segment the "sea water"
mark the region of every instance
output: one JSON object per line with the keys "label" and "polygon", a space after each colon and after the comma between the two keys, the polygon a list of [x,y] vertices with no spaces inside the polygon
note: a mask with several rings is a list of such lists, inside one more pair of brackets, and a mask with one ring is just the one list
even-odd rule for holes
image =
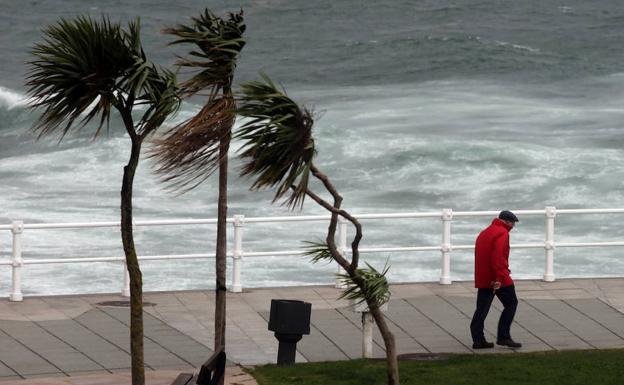
{"label": "sea water", "polygon": [[[316,111],[314,134],[319,152],[314,163],[330,177],[344,198],[343,207],[353,213],[429,212],[449,208],[462,211],[475,210],[624,207],[624,48],[624,3],[617,1],[546,1],[536,2],[464,1],[271,1],[90,1],[68,0],[24,1],[1,0],[0,27],[0,224],[22,219],[25,223],[104,221],[118,221],[122,171],[129,155],[129,140],[116,116],[108,132],[95,139],[90,128],[63,138],[35,138],[30,129],[38,114],[28,109],[24,83],[31,46],[42,41],[42,28],[58,20],[84,14],[125,22],[140,16],[146,55],[162,66],[170,67],[189,47],[166,45],[172,39],[160,33],[161,28],[187,22],[207,5],[218,15],[243,8],[248,29],[235,83],[256,79],[260,71],[269,75],[294,98]],[[135,220],[210,218],[216,217],[217,185],[216,175],[184,196],[167,193],[153,172],[150,159],[142,159],[134,188]],[[26,265],[23,270],[24,294],[118,291],[123,270],[120,263]],[[23,235],[24,259],[123,256],[118,228],[78,230],[26,230]],[[335,265],[313,265],[301,256],[245,258],[242,285],[248,287],[332,283]],[[215,226],[137,227],[136,240],[139,255],[210,253],[214,251]],[[214,287],[213,260],[145,261],[142,266],[147,291]],[[365,221],[362,247],[440,245],[441,220]],[[240,166],[234,142],[230,172],[229,215],[276,216],[325,213],[311,201],[293,213],[272,201],[271,191],[249,192],[250,180],[237,177]],[[556,249],[555,272],[557,277],[611,276],[624,274],[624,259],[620,248]],[[326,223],[245,225],[245,251],[297,250],[303,241],[324,238]],[[391,281],[436,281],[440,273],[440,252],[366,253],[364,259],[380,269],[388,261]],[[561,242],[620,241],[624,235],[621,215],[558,216],[555,238]],[[512,250],[511,267],[515,278],[538,278],[544,273],[544,251],[537,249]],[[512,244],[543,242],[544,217],[524,217],[512,233]],[[453,221],[453,244],[470,244],[491,218],[464,218]],[[472,279],[472,251],[453,251],[451,271],[452,279]],[[179,114],[168,121],[168,126],[191,116],[202,106],[200,98],[185,102]],[[10,260],[12,235],[7,231],[0,235],[0,261]],[[9,293],[10,268],[0,269],[0,293]],[[314,190],[323,193],[321,185],[313,184]]]}

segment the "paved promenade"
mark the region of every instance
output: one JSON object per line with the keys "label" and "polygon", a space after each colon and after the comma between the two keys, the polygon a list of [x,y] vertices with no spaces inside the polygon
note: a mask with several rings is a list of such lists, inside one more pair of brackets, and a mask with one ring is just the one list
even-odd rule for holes
{"label": "paved promenade", "polygon": [[[111,302],[124,300],[116,295],[90,295],[28,298],[19,304],[0,298],[0,384],[112,384],[129,383],[129,309]],[[539,281],[516,281],[520,302],[511,335],[524,346],[518,352],[576,349],[624,348],[624,278],[610,279],[566,279],[551,283]],[[315,286],[248,290],[240,294],[228,293],[227,350],[230,363],[229,378],[238,383],[254,383],[234,364],[251,365],[276,362],[277,341],[267,327],[270,300],[274,298],[299,299],[312,303],[312,320],[311,335],[305,336],[298,345],[297,362],[353,359],[361,357],[361,317],[351,310],[346,301],[336,301],[340,291],[330,286]],[[474,308],[475,292],[471,282],[456,282],[449,286],[430,283],[392,285],[392,297],[386,315],[395,334],[399,353],[473,353],[468,325]],[[169,383],[179,371],[193,371],[210,355],[213,338],[213,293],[201,291],[150,293],[145,295],[145,346],[148,383],[153,385]],[[494,340],[500,304],[496,299],[486,324],[487,338]],[[375,334],[374,355],[383,356],[381,337]],[[497,347],[476,353],[514,353],[512,349]]]}

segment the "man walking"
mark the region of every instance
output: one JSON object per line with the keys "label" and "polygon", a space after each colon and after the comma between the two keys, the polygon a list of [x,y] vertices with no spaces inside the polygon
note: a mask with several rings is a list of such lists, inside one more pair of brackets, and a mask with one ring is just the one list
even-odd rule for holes
{"label": "man walking", "polygon": [[491,224],[478,235],[475,245],[475,286],[478,290],[477,295],[476,309],[470,326],[474,349],[494,348],[494,344],[485,340],[484,329],[484,323],[495,295],[498,297],[504,307],[498,323],[496,344],[519,349],[522,345],[511,338],[510,329],[516,310],[518,302],[516,296],[514,283],[510,276],[509,264],[508,260],[510,248],[509,243],[509,233],[519,220],[511,211],[500,211],[499,217],[493,220]]}

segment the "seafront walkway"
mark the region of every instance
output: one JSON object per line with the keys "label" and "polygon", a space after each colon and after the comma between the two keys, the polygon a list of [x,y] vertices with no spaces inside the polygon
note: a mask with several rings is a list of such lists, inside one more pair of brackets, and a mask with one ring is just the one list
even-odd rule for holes
{"label": "seafront walkway", "polygon": [[[112,384],[129,383],[129,311],[124,299],[116,295],[82,295],[78,296],[30,297],[19,303],[9,302],[6,298],[0,299],[0,384]],[[254,381],[236,365],[252,365],[276,362],[278,344],[267,324],[271,299],[298,299],[312,303],[312,332],[298,343],[297,362],[355,359],[362,355],[361,315],[352,311],[347,301],[337,299],[340,291],[330,286],[252,289],[239,293],[228,293],[227,348],[229,362],[228,377],[230,383],[248,384]],[[516,281],[520,303],[511,335],[524,345],[518,352],[582,349],[624,348],[624,278],[562,279],[555,282],[532,280]],[[454,282],[451,286],[434,283],[396,284],[391,286],[392,296],[386,314],[395,335],[400,354],[419,353],[515,353],[511,349],[499,347],[482,351],[472,351],[468,325],[474,308],[475,292],[471,282]],[[145,347],[148,385],[167,384],[181,371],[194,371],[210,355],[213,338],[213,293],[208,291],[149,293],[145,294]],[[500,304],[496,299],[486,324],[488,339],[494,340]],[[383,357],[383,344],[379,335],[374,334],[374,356]]]}

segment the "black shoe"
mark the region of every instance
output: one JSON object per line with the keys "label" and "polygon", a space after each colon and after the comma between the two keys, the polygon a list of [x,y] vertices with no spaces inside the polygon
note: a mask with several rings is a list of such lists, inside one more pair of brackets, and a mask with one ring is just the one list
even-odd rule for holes
{"label": "black shoe", "polygon": [[498,345],[505,346],[513,348],[518,348],[522,347],[522,344],[517,342],[516,342],[510,338],[508,339],[497,340],[497,342],[496,342]]}
{"label": "black shoe", "polygon": [[472,349],[481,349],[492,348],[494,347],[494,343],[485,341],[480,341],[482,342],[474,342],[472,347],[474,348]]}

